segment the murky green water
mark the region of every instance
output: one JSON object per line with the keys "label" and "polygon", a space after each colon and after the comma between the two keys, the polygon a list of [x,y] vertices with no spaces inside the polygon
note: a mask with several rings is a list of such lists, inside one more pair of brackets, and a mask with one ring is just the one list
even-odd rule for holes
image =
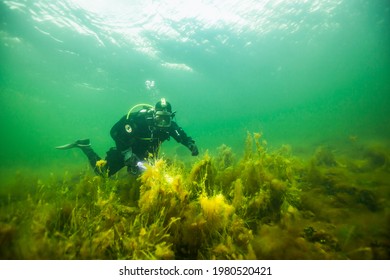
{"label": "murky green water", "polygon": [[[52,147],[83,138],[90,138],[94,147],[101,156],[114,144],[109,134],[110,127],[136,103],[154,103],[165,96],[177,112],[177,121],[195,139],[201,153],[199,161],[207,152],[218,157],[217,148],[224,144],[233,149],[238,164],[233,168],[234,176],[225,183],[217,174],[224,174],[224,167],[216,167],[215,191],[206,194],[211,201],[218,191],[233,205],[233,191],[238,180],[267,189],[283,180],[283,200],[300,213],[300,217],[313,214],[317,223],[330,214],[329,224],[339,229],[301,221],[294,227],[289,220],[283,229],[282,216],[289,212],[279,204],[258,211],[258,217],[248,216],[236,209],[236,214],[243,219],[259,219],[243,228],[251,230],[254,238],[247,237],[255,253],[246,247],[241,253],[248,258],[302,258],[302,255],[281,255],[274,252],[284,246],[277,244],[266,252],[259,249],[265,241],[258,236],[277,233],[289,235],[284,230],[289,227],[299,232],[292,238],[299,248],[299,236],[311,244],[321,244],[322,236],[329,255],[318,254],[306,245],[309,258],[389,258],[389,236],[381,232],[363,231],[362,236],[357,233],[364,222],[357,217],[362,215],[371,222],[369,228],[379,228],[388,233],[389,202],[390,6],[387,0],[358,0],[303,1],[86,1],[86,0],[48,1],[0,1],[1,245],[21,241],[12,235],[23,231],[12,201],[23,203],[30,190],[40,199],[36,192],[41,185],[64,186],[56,181],[66,175],[80,182],[93,174],[80,151],[59,151]],[[244,158],[246,133],[260,132],[272,159],[261,168],[254,163],[254,169],[263,174],[258,178],[237,174],[257,160]],[[163,144],[163,150],[168,157],[174,157],[188,164],[188,171],[197,160],[173,141]],[[198,248],[204,256],[173,249],[175,258],[229,258],[234,250],[227,253],[216,243],[217,253]],[[295,157],[303,166],[288,159],[288,163],[271,153],[289,145],[289,153],[283,158]],[[40,258],[43,255],[14,251],[2,254],[3,257]],[[286,200],[298,187],[303,207]],[[356,218],[356,224],[347,223],[340,215],[346,211]],[[74,258],[93,258],[93,253],[66,255]],[[259,194],[252,190],[246,193],[248,201]],[[76,209],[74,192],[70,198],[70,209]],[[311,201],[325,201],[323,208],[312,205]],[[275,171],[275,161],[284,166],[284,171]],[[191,180],[191,176],[182,170],[184,181]],[[114,257],[103,252],[97,258]],[[55,225],[48,231],[61,232]],[[90,217],[98,217],[97,212],[89,213]],[[272,216],[271,222],[260,215]],[[52,203],[50,196],[44,195],[47,202]],[[261,170],[273,175],[262,177],[264,175]],[[291,179],[283,172],[291,172]],[[201,197],[192,197],[200,203]],[[121,251],[122,257],[130,257]]]}

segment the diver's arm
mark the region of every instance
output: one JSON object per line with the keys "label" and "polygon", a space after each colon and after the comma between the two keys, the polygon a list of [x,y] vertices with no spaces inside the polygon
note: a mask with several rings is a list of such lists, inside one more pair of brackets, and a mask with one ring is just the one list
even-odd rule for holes
{"label": "diver's arm", "polygon": [[170,133],[171,136],[179,143],[180,143],[188,148],[191,152],[193,156],[195,156],[199,154],[198,149],[196,145],[194,140],[186,134],[182,128],[177,125],[177,123],[173,122],[172,123]]}

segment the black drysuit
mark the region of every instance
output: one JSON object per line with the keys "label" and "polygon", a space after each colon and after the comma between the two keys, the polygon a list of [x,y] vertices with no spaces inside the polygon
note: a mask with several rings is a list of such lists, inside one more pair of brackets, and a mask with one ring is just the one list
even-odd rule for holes
{"label": "black drysuit", "polygon": [[90,147],[81,149],[87,156],[91,165],[97,173],[104,173],[108,171],[109,176],[113,175],[125,166],[133,173],[137,173],[137,162],[146,160],[151,157],[157,157],[160,145],[171,137],[188,148],[192,153],[192,155],[197,155],[198,151],[194,140],[185,133],[182,128],[178,126],[176,122],[172,121],[170,127],[164,128],[160,128],[154,125],[153,110],[142,109],[142,110],[130,114],[127,119],[127,115],[123,116],[111,129],[110,133],[117,146],[112,148],[107,153],[106,160],[107,162],[103,169],[96,167],[96,162],[101,159]]}

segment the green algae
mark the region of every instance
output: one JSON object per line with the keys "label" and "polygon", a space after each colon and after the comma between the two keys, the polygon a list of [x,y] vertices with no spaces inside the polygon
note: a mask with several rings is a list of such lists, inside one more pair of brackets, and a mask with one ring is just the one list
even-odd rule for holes
{"label": "green algae", "polygon": [[52,175],[44,179],[18,174],[5,186],[0,189],[0,258],[5,259],[388,259],[390,255],[389,197],[390,171],[389,150],[383,145],[354,145],[348,153],[335,152],[330,147],[318,147],[309,160],[299,159],[293,155],[292,148],[286,145],[274,150],[268,148],[267,143],[259,133],[248,133],[241,158],[229,146],[221,145],[214,153],[206,152],[194,163],[186,163],[163,158],[150,162],[147,169],[138,179],[123,172],[112,178],[94,176],[89,169],[75,174]]}

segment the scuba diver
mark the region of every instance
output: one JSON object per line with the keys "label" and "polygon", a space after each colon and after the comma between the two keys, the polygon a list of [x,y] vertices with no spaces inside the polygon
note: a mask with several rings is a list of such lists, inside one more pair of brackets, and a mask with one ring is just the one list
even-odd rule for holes
{"label": "scuba diver", "polygon": [[[136,105],[129,110],[128,114],[123,116],[111,129],[110,133],[116,144],[116,147],[112,147],[107,153],[105,160],[98,156],[91,147],[89,139],[78,140],[72,143],[56,147],[58,149],[64,150],[74,148],[80,148],[87,157],[91,166],[97,174],[111,176],[126,166],[129,173],[137,175],[143,172],[147,168],[144,164],[148,159],[157,157],[160,145],[171,137],[188,148],[191,152],[192,156],[197,156],[199,152],[194,140],[186,134],[183,130],[173,119],[176,113],[172,111],[171,104],[164,97],[153,106],[148,104],[140,104]],[[137,111],[134,110],[139,107],[143,107]]]}

